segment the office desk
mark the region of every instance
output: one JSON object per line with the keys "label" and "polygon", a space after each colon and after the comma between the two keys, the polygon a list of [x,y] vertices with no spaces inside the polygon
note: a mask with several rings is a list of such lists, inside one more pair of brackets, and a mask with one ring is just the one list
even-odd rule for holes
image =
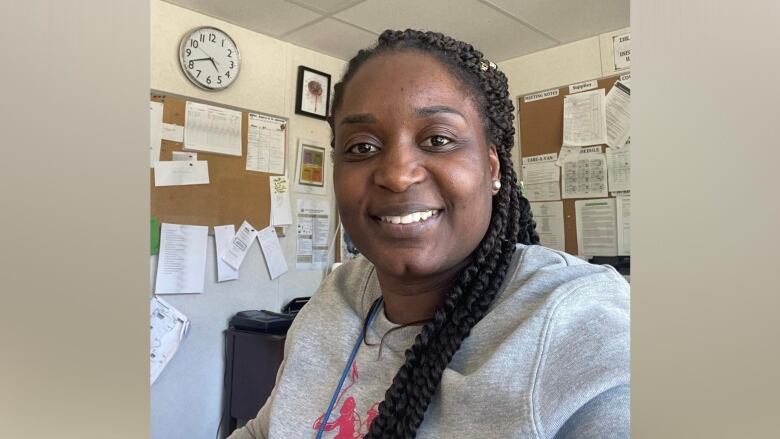
{"label": "office desk", "polygon": [[283,358],[283,350],[285,339],[285,335],[275,335],[232,329],[227,329],[225,333],[226,353],[225,376],[225,392],[223,403],[221,437],[225,438],[238,427],[242,426],[247,421],[254,418],[270,394],[275,382],[276,374]]}

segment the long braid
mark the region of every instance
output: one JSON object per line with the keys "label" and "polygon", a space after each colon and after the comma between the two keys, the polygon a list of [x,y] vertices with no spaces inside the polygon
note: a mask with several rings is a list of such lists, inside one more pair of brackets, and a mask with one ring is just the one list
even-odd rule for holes
{"label": "long braid", "polygon": [[[439,60],[470,90],[483,121],[486,137],[496,146],[501,170],[501,188],[493,198],[492,215],[488,229],[483,239],[470,257],[470,262],[460,273],[455,283],[430,321],[424,325],[414,344],[405,352],[405,362],[398,371],[378,408],[378,414],[371,424],[367,438],[414,438],[432,398],[438,388],[443,372],[471,330],[485,315],[494,301],[505,279],[516,243],[535,244],[539,242],[528,201],[520,194],[510,152],[514,142],[514,108],[509,94],[506,76],[495,68],[485,68],[488,64],[481,53],[468,44],[434,32],[423,32],[408,29],[404,31],[387,30],[381,34],[375,47],[362,50],[349,62],[342,80],[335,86],[331,115],[335,114],[341,103],[346,85],[365,61],[380,54],[409,50],[421,51]],[[335,129],[332,117],[329,121],[333,135],[331,143],[334,147]]]}

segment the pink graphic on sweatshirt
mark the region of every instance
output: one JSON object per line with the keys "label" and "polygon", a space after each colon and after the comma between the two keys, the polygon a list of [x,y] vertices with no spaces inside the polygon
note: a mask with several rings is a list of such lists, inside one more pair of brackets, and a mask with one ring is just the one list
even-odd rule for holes
{"label": "pink graphic on sweatshirt", "polygon": [[[368,432],[371,423],[378,414],[378,408],[379,402],[372,405],[367,411],[365,415],[366,419],[363,421],[356,407],[356,402],[353,396],[349,396],[343,401],[339,407],[339,404],[346,393],[355,383],[359,377],[357,364],[353,363],[349,377],[351,383],[342,389],[334,405],[334,409],[331,413],[331,419],[338,406],[338,416],[331,422],[326,422],[324,431],[328,432],[336,430],[337,434],[331,439],[362,439]],[[325,413],[324,413],[313,423],[313,429],[317,430],[321,427]]]}

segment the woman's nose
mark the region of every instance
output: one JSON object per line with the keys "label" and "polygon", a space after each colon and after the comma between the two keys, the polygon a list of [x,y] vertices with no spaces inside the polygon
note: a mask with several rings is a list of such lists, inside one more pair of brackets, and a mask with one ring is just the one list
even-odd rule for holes
{"label": "woman's nose", "polygon": [[392,192],[400,193],[406,191],[410,186],[423,181],[426,177],[426,172],[423,165],[423,158],[416,144],[410,141],[397,141],[384,147],[379,161],[374,173],[374,184]]}

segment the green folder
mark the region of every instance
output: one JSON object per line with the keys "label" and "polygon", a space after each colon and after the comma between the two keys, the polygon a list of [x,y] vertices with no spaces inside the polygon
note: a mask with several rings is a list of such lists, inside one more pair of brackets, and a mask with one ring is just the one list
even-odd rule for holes
{"label": "green folder", "polygon": [[155,217],[151,217],[151,254],[153,255],[159,253],[160,239],[160,225],[158,219]]}

